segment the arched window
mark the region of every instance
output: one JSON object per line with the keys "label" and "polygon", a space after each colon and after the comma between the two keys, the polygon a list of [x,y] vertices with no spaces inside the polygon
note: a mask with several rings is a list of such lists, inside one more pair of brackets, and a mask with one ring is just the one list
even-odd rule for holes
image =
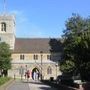
{"label": "arched window", "polygon": [[19,74],[22,75],[24,74],[24,67],[20,66],[19,70]]}
{"label": "arched window", "polygon": [[5,31],[6,33],[6,24],[7,23],[3,22],[1,24],[1,31]]}
{"label": "arched window", "polygon": [[47,69],[47,74],[52,74],[52,68],[49,66]]}

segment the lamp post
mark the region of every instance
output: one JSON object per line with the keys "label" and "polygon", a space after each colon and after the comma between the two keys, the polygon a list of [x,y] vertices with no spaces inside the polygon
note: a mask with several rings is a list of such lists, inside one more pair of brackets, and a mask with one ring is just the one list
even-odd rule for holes
{"label": "lamp post", "polygon": [[25,65],[25,70],[26,68],[25,73],[25,80],[27,76],[27,65]]}
{"label": "lamp post", "polygon": [[20,70],[19,72],[21,76],[21,81],[24,73],[24,69],[21,65]]}
{"label": "lamp post", "polygon": [[44,52],[40,51],[41,59],[41,81],[42,79],[42,59],[43,53]]}
{"label": "lamp post", "polygon": [[26,73],[27,71],[27,65],[25,65],[26,69]]}

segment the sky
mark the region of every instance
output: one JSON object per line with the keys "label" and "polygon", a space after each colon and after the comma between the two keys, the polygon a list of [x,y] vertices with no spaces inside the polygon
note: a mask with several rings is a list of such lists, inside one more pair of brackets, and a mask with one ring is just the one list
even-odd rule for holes
{"label": "sky", "polygon": [[[65,24],[66,20],[72,16],[72,13],[77,13],[83,17],[87,17],[90,16],[90,0],[6,0],[6,11],[7,13],[14,14],[16,19],[16,37],[31,38],[58,38],[62,36],[63,35],[63,31],[65,28]],[[0,13],[2,13],[4,9],[3,6],[4,6],[3,1],[5,0],[0,0]]]}

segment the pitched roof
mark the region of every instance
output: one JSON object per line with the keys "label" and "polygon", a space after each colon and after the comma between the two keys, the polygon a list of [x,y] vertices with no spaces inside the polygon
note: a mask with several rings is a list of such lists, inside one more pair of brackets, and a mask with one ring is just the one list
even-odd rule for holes
{"label": "pitched roof", "polygon": [[40,51],[43,51],[45,53],[50,53],[51,51],[50,39],[51,40],[50,38],[16,38],[15,40],[15,44],[14,53],[40,53]]}

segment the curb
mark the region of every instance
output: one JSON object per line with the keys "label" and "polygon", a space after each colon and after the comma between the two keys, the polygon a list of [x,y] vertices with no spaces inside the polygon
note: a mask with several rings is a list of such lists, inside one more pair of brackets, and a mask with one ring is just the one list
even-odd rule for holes
{"label": "curb", "polygon": [[14,79],[10,79],[9,81],[4,84],[0,86],[0,90],[7,90],[7,87],[14,82]]}

